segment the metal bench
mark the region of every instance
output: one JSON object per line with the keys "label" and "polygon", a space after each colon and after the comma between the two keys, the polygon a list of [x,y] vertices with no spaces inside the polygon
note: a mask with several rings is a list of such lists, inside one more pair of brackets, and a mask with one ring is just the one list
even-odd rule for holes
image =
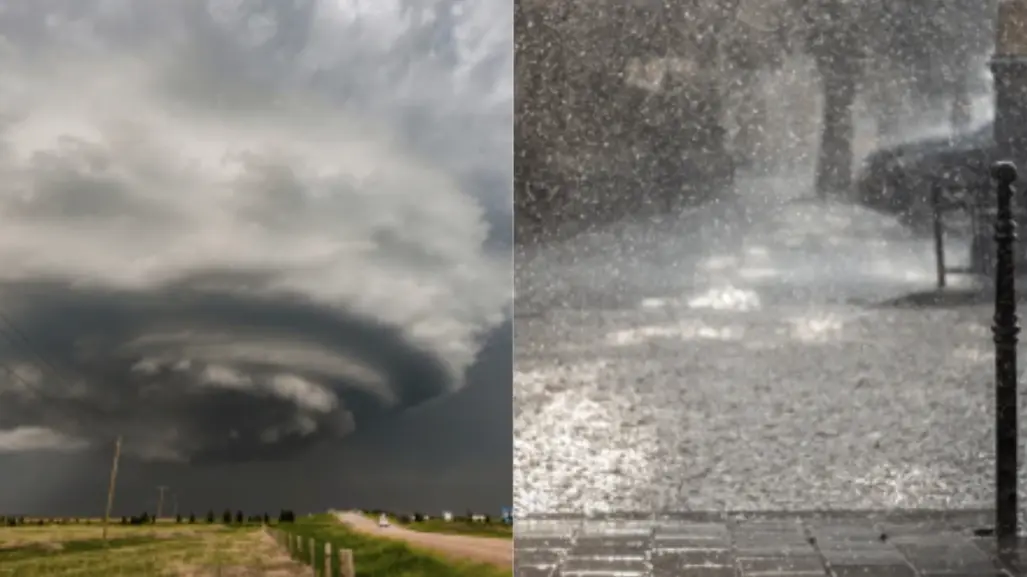
{"label": "metal bench", "polygon": [[[954,182],[939,178],[932,181],[930,199],[933,216],[933,231],[938,289],[946,288],[948,275],[968,275],[981,278],[991,278],[995,273],[995,258],[996,248],[994,236],[997,213],[995,189],[991,176],[976,170],[977,183],[968,182],[964,179]],[[965,266],[949,266],[946,257],[946,232],[949,228],[949,217],[954,214],[962,214],[969,230],[964,230],[971,242],[969,263]],[[1013,206],[1013,218],[1020,228],[1027,226],[1027,206]],[[1018,242],[1014,251],[1017,267],[1027,267],[1027,248]]]}

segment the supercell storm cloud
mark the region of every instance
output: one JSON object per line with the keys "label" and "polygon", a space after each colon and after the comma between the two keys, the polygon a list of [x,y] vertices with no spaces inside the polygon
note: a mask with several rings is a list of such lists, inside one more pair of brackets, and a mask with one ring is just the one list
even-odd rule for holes
{"label": "supercell storm cloud", "polygon": [[196,461],[275,458],[349,433],[363,424],[458,389],[484,334],[504,321],[512,293],[503,224],[509,218],[512,142],[510,15],[472,2],[284,2],[216,1],[150,2],[70,0],[8,2],[0,12],[0,308],[1,313],[0,450],[84,449],[124,435],[126,450],[144,459]]}

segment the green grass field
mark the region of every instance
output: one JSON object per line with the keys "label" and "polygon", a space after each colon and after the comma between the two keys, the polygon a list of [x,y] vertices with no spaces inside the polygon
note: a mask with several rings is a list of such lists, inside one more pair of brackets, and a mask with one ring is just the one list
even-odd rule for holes
{"label": "green grass field", "polygon": [[313,537],[319,541],[326,541],[341,548],[352,550],[358,577],[512,577],[512,569],[502,569],[486,564],[455,562],[430,553],[412,549],[405,544],[397,541],[367,536],[351,530],[328,514],[299,518],[295,524],[282,526],[283,530],[305,537]]}
{"label": "green grass field", "polygon": [[147,526],[111,526],[106,547],[101,538],[101,526],[80,524],[12,527],[0,527],[0,577],[106,577],[110,576],[169,577],[199,577],[229,575],[272,575],[282,577],[296,577],[308,575],[310,570],[291,560],[258,526],[228,527],[222,525],[161,523]]}

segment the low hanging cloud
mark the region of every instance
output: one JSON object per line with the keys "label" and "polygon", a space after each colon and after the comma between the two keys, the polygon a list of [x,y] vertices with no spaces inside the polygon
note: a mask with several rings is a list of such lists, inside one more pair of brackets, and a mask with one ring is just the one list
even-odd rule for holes
{"label": "low hanging cloud", "polygon": [[200,462],[282,457],[456,390],[487,334],[507,318],[511,295],[509,229],[512,168],[512,11],[506,3],[462,1],[392,2],[324,2],[64,0],[8,2],[0,11],[0,318],[0,452],[98,447],[123,434],[127,452],[146,459]]}

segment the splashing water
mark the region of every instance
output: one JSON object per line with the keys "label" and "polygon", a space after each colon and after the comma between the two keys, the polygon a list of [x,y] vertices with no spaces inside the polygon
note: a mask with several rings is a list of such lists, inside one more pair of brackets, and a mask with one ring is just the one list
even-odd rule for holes
{"label": "splashing water", "polygon": [[[785,174],[739,178],[737,202],[714,203],[659,223],[631,221],[518,256],[516,278],[519,316],[517,323],[515,399],[515,506],[526,512],[631,510],[982,507],[990,504],[993,468],[988,307],[918,310],[867,305],[934,287],[933,242],[914,236],[893,218],[845,203],[812,201],[808,176]],[[558,426],[574,432],[577,443],[556,445],[548,433]]]}

